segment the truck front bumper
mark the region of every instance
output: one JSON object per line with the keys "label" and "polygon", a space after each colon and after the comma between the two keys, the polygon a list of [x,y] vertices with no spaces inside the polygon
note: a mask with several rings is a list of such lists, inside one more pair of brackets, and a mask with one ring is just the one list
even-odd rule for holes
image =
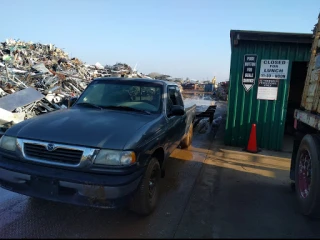
{"label": "truck front bumper", "polygon": [[127,205],[132,195],[137,188],[141,180],[143,173],[143,169],[127,175],[112,175],[91,173],[54,168],[41,165],[32,164],[11,159],[0,154],[0,186],[7,190],[25,195],[54,201],[94,207],[107,208],[117,208]]}

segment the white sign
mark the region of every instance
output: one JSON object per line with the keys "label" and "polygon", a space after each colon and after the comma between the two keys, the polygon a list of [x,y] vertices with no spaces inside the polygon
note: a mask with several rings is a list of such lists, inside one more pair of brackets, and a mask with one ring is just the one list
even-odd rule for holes
{"label": "white sign", "polygon": [[289,60],[261,60],[260,75],[259,79],[260,78],[267,79],[287,79],[288,68],[289,64]]}
{"label": "white sign", "polygon": [[257,99],[264,100],[277,100],[278,86],[279,80],[269,79],[259,79],[258,84],[258,86]]}

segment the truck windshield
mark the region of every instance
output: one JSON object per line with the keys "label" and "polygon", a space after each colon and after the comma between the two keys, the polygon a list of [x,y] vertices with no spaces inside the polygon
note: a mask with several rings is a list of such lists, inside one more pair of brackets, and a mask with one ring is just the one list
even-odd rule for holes
{"label": "truck windshield", "polygon": [[94,106],[103,108],[107,108],[116,109],[117,106],[119,110],[128,110],[133,109],[150,112],[151,113],[159,113],[161,110],[162,89],[161,85],[151,83],[128,81],[107,81],[97,81],[90,84],[80,97],[76,103],[76,105],[89,106]]}

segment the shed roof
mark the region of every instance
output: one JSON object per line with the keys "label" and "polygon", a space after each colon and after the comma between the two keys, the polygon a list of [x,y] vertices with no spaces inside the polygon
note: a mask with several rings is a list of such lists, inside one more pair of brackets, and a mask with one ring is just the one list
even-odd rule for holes
{"label": "shed roof", "polygon": [[294,33],[274,32],[258,31],[236,30],[230,30],[230,34],[231,46],[232,44],[232,40],[235,45],[240,41],[244,40],[253,41],[262,41],[273,42],[292,43],[301,43],[312,44],[313,39],[313,35],[312,34],[300,33]]}

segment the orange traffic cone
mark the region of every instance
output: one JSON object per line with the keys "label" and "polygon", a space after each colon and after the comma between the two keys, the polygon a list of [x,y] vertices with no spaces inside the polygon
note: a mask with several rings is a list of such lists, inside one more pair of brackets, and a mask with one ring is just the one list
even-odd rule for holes
{"label": "orange traffic cone", "polygon": [[259,151],[257,146],[256,131],[256,124],[252,124],[250,135],[248,143],[246,150],[247,151],[253,153],[257,153]]}

